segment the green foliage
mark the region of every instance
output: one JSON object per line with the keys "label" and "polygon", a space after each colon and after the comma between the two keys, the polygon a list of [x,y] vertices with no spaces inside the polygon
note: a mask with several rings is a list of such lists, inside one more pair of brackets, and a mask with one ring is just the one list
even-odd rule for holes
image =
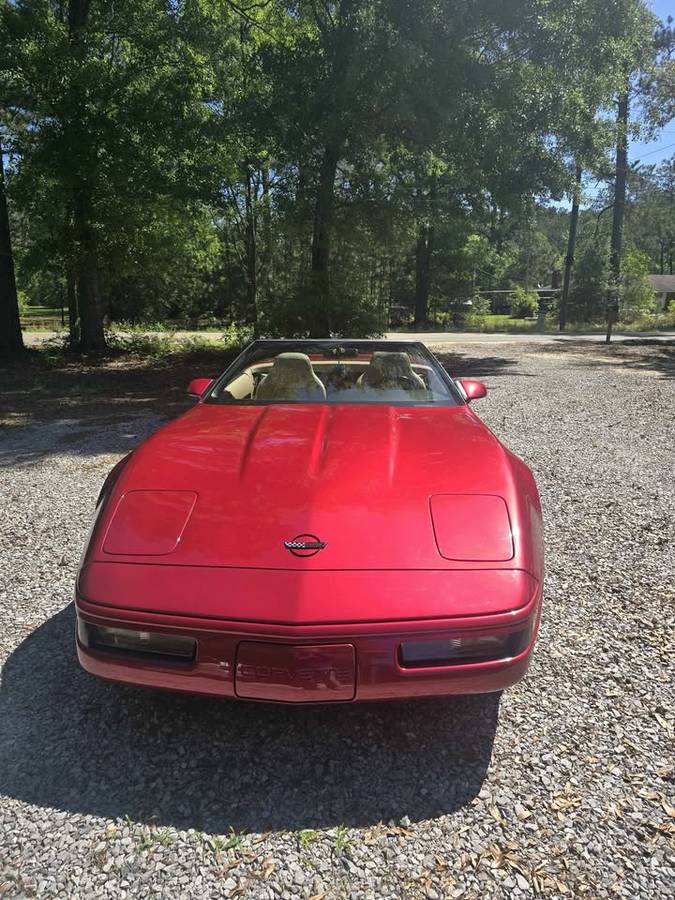
{"label": "green foliage", "polygon": [[[376,336],[385,330],[385,309],[380,309],[372,303],[367,295],[350,294],[345,285],[338,282],[333,287],[331,298],[328,330],[323,336]],[[309,323],[312,319],[311,307],[319,299],[314,296],[311,289],[303,285],[291,296],[279,296],[264,306],[260,327],[263,334],[273,337],[306,337],[310,335]]]}
{"label": "green foliage", "polygon": [[301,849],[306,850],[321,837],[321,832],[314,829],[303,829],[298,834],[298,842]]}
{"label": "green foliage", "polygon": [[536,316],[538,311],[539,305],[538,296],[535,292],[530,292],[519,286],[511,296],[511,315],[515,318],[527,318]]}
{"label": "green foliage", "polygon": [[649,257],[633,247],[623,254],[620,296],[620,317],[622,321],[633,321],[647,314],[655,312],[655,295],[649,279]]}
{"label": "green foliage", "polygon": [[166,201],[155,205],[143,218],[143,223],[133,221],[130,216],[125,223],[120,222],[108,247],[108,261],[101,273],[102,286],[108,299],[107,307],[110,318],[115,320],[146,321],[165,318],[194,318],[212,311],[210,292],[213,274],[219,264],[220,246],[212,224],[213,216],[207,207]]}
{"label": "green foliage", "polygon": [[593,238],[582,243],[577,251],[570,295],[568,317],[571,322],[591,323],[604,320],[605,316],[608,276],[608,245],[604,238]]}
{"label": "green foliage", "polygon": [[629,173],[629,191],[626,215],[626,230],[629,243],[649,257],[649,272],[664,274],[675,271],[675,156],[657,166],[640,166]]}
{"label": "green foliage", "polygon": [[481,316],[488,315],[491,310],[491,301],[486,295],[482,295],[476,292],[471,297],[472,304],[471,313],[472,316]]}
{"label": "green foliage", "polygon": [[[482,315],[470,316],[466,321],[464,327],[467,331],[489,333],[517,333],[532,332],[536,330],[537,324],[536,320],[512,318],[509,314],[486,314]],[[555,330],[555,323],[546,323],[551,330]]]}
{"label": "green foliage", "polygon": [[343,825],[339,825],[335,828],[334,839],[334,845],[335,851],[338,856],[341,856],[349,853],[353,845],[353,840],[349,835],[347,828]]}
{"label": "green foliage", "polygon": [[[532,11],[531,0],[473,0],[468,5],[452,0],[386,0],[241,4],[196,0],[168,4],[154,0],[119,0],[114,4],[88,4],[78,0],[0,1],[0,92],[5,99],[0,120],[3,142],[10,148],[8,182],[18,279],[22,294],[30,303],[82,312],[84,273],[98,284],[101,316],[134,328],[167,319],[230,323],[252,335],[377,334],[387,327],[390,304],[406,322],[425,284],[428,313],[459,327],[474,327],[490,313],[507,313],[509,296],[489,302],[475,291],[519,287],[513,313],[522,317],[537,314],[530,288],[548,283],[565,254],[567,214],[544,204],[569,190],[576,158],[600,170],[613,137],[607,115],[626,72],[641,66],[664,98],[668,72],[653,68],[653,18],[642,0],[623,0],[609,16],[604,0],[551,0]],[[632,243],[664,268],[673,263],[672,184],[666,171],[643,171],[627,214]],[[570,314],[590,320],[602,314],[606,248],[585,236],[577,262]],[[639,274],[627,268],[625,309],[645,309]],[[77,30],[69,24],[69,12],[86,11]]]}

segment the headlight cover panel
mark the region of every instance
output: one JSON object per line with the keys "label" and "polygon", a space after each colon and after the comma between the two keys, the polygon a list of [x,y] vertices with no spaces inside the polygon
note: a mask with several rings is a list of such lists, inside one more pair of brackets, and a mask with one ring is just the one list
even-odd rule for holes
{"label": "headlight cover panel", "polygon": [[197,494],[192,491],[154,490],[135,490],[124,494],[118,502],[104,540],[103,549],[105,554],[144,556],[167,555],[177,548],[197,500]]}
{"label": "headlight cover panel", "polygon": [[506,503],[502,497],[496,495],[464,494],[437,494],[430,497],[430,508],[435,539],[439,554],[445,559],[470,562],[504,562],[513,558],[514,548],[511,524]]}

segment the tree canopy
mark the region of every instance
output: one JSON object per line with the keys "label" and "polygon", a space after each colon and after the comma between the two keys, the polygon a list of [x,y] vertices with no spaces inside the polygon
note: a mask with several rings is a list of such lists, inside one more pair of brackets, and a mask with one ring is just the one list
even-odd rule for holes
{"label": "tree canopy", "polygon": [[[640,90],[664,120],[672,81],[666,28],[656,46],[657,23],[643,0],[398,0],[171,0],[115,0],[0,0],[0,135],[4,149],[9,231],[20,299],[68,308],[72,344],[86,351],[103,349],[107,319],[139,321],[202,317],[248,324],[255,333],[307,335],[374,333],[384,328],[392,309],[406,309],[422,325],[438,305],[503,286],[536,287],[563,265],[567,214],[545,205],[573,191],[576,168],[607,173],[615,140],[614,103],[632,73],[640,73]],[[651,267],[673,268],[672,164],[659,168],[642,167],[630,177],[630,237]],[[12,328],[7,274],[0,283],[4,334]],[[582,262],[607,253],[602,232],[584,249]],[[592,265],[587,276],[602,281],[606,267]],[[595,315],[601,303],[596,298],[586,312]]]}

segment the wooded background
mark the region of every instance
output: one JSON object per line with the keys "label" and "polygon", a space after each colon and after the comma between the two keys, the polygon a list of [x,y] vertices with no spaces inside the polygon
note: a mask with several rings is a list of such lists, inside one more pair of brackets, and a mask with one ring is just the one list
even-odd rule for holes
{"label": "wooded background", "polygon": [[[4,173],[0,188],[0,349],[20,350],[19,309],[34,305],[68,309],[71,345],[82,351],[102,350],[107,321],[139,323],[173,319],[232,323],[269,335],[374,334],[397,322],[458,327],[491,311],[530,316],[537,309],[532,290],[560,277],[567,301],[550,313],[562,323],[636,318],[654,308],[648,273],[672,273],[675,248],[675,157],[656,166],[628,166],[626,148],[631,133],[652,134],[675,114],[675,78],[672,23],[660,23],[642,0],[307,0],[293,3],[276,0],[0,0],[0,135]],[[584,201],[577,221],[573,198]],[[570,225],[579,238],[570,246]]]}

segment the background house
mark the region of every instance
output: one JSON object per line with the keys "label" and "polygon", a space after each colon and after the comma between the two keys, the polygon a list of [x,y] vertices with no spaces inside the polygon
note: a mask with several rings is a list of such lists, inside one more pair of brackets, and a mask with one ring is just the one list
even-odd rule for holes
{"label": "background house", "polygon": [[651,285],[656,295],[656,308],[658,312],[664,312],[669,308],[669,304],[675,299],[675,275],[671,274],[654,274],[649,276]]}

